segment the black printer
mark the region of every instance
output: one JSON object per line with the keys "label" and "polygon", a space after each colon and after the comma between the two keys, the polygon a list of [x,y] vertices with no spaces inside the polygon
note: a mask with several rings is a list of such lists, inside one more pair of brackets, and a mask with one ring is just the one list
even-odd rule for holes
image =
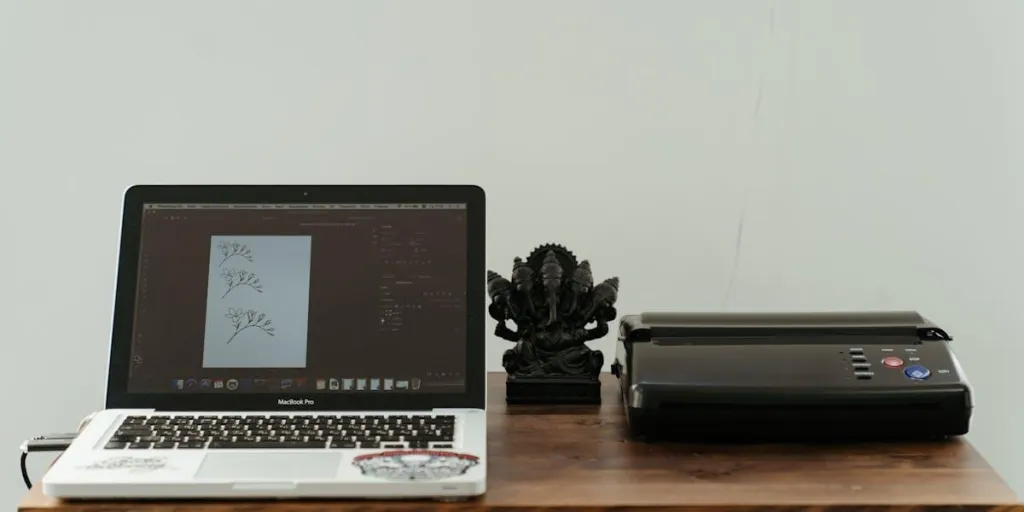
{"label": "black printer", "polygon": [[967,434],[972,408],[971,390],[950,346],[951,336],[915,312],[847,312],[841,313],[646,313],[622,317],[612,372],[619,380],[631,435],[650,439],[705,440],[865,440],[928,439]]}

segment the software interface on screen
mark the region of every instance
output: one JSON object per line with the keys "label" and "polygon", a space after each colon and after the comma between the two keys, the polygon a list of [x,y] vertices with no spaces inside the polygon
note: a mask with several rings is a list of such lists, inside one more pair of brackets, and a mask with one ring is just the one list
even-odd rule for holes
{"label": "software interface on screen", "polygon": [[467,211],[464,204],[146,204],[143,213],[137,291],[128,392],[153,393],[432,393],[464,392],[466,356]]}

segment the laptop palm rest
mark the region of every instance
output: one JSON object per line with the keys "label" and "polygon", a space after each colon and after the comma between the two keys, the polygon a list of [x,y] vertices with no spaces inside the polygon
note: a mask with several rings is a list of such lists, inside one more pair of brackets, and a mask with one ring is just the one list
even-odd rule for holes
{"label": "laptop palm rest", "polygon": [[195,477],[196,480],[231,480],[243,482],[269,481],[323,480],[335,478],[339,471],[343,456],[338,451],[326,451],[320,452],[290,453],[244,452],[209,452],[204,458]]}

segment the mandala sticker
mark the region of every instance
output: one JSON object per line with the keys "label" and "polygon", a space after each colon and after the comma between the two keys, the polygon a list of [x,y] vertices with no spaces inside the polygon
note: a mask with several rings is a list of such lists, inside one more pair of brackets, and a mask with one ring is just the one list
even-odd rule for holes
{"label": "mandala sticker", "polygon": [[453,452],[429,450],[398,450],[357,456],[352,463],[360,469],[363,475],[370,476],[392,481],[435,481],[460,476],[479,463],[479,458],[472,455]]}

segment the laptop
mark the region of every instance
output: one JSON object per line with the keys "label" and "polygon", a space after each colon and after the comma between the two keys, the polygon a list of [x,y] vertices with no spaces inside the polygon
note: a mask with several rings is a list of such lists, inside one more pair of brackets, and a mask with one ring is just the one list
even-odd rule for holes
{"label": "laptop", "polygon": [[43,493],[64,499],[321,498],[466,498],[484,493],[486,485],[485,267],[485,194],[476,186],[144,186],[134,186],[125,192],[105,408],[96,414],[42,479]]}

